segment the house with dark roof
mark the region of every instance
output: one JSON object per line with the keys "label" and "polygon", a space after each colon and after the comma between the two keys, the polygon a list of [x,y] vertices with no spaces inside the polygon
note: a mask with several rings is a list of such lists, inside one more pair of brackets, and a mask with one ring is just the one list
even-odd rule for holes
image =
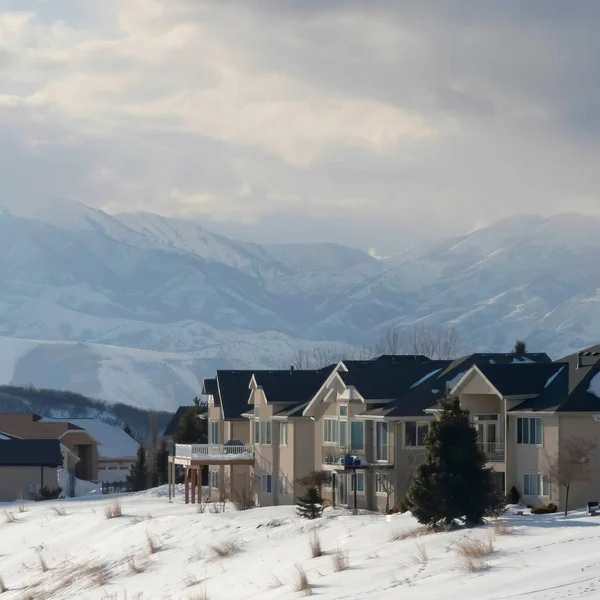
{"label": "house with dark roof", "polygon": [[62,468],[64,460],[60,442],[56,439],[21,439],[15,436],[0,434],[0,502],[10,502],[20,499],[34,499],[41,486],[46,486],[53,488],[58,487],[58,468]]}

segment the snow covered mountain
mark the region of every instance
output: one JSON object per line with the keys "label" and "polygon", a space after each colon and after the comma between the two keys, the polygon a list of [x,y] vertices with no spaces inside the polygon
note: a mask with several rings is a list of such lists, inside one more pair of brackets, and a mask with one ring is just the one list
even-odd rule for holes
{"label": "snow covered mountain", "polygon": [[599,219],[574,215],[511,218],[469,235],[409,249],[394,257],[377,261],[362,251],[330,244],[304,245],[265,245],[237,242],[210,232],[196,224],[143,213],[112,216],[78,203],[57,201],[34,207],[0,207],[0,382],[64,388],[111,401],[146,407],[171,409],[197,395],[202,377],[217,368],[239,366],[278,366],[289,361],[299,346],[336,342],[365,346],[376,340],[384,329],[394,324],[401,327],[457,325],[466,350],[507,350],[518,336],[526,338],[531,350],[545,350],[555,357],[598,341],[600,334]]}

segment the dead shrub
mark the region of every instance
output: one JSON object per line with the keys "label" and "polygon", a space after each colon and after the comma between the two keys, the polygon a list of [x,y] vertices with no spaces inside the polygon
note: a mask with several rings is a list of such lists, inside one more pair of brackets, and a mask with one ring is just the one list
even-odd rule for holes
{"label": "dead shrub", "polygon": [[129,570],[132,574],[138,574],[143,573],[146,569],[147,563],[141,561],[137,561],[134,556],[129,556],[127,559],[127,563]]}
{"label": "dead shrub", "polygon": [[188,600],[210,600],[210,597],[206,588],[202,588],[198,593],[193,594],[193,595],[188,597]]}
{"label": "dead shrub", "polygon": [[59,516],[66,516],[67,514],[67,512],[65,508],[61,506],[62,507],[53,507],[53,511]]}
{"label": "dead shrub", "polygon": [[349,567],[349,559],[348,554],[340,549],[332,554],[332,564],[334,572],[339,572],[347,570]]}
{"label": "dead shrub", "polygon": [[203,501],[199,501],[197,505],[197,509],[196,509],[198,514],[204,514],[206,511],[206,505]]}
{"label": "dead shrub", "polygon": [[235,507],[238,511],[242,511],[254,509],[256,506],[256,494],[254,482],[252,479],[239,489],[235,489],[232,494],[232,500]]}
{"label": "dead shrub", "polygon": [[95,563],[93,564],[88,564],[84,572],[92,581],[97,587],[102,587],[106,585],[110,577],[110,572],[107,563]]}
{"label": "dead shrub", "polygon": [[407,530],[393,531],[390,537],[391,541],[401,541],[406,539],[415,538],[425,535],[429,531],[427,527],[420,527],[413,530]]}
{"label": "dead shrub", "polygon": [[0,593],[4,593],[8,591],[8,589],[5,584],[3,579],[0,575]]}
{"label": "dead shrub", "polygon": [[199,584],[199,582],[195,575],[191,574],[188,574],[184,579],[184,586],[187,588],[192,587]]}
{"label": "dead shrub", "polygon": [[106,519],[110,519],[117,518],[122,516],[122,507],[119,501],[115,501],[114,503],[106,507],[105,508],[105,515]]}
{"label": "dead shrub", "polygon": [[28,511],[28,509],[24,504],[20,504],[19,507],[19,513],[24,513]]}
{"label": "dead shrub", "polygon": [[276,575],[272,574],[273,579],[270,585],[270,589],[277,589],[283,587],[283,583]]}
{"label": "dead shrub", "polygon": [[231,556],[235,554],[239,551],[239,546],[233,541],[227,541],[219,544],[215,544],[210,546],[214,556],[214,559],[222,559]]}
{"label": "dead shrub", "polygon": [[464,558],[469,559],[480,559],[493,553],[494,551],[494,541],[492,537],[490,537],[485,541],[474,539],[464,539],[457,543],[456,548],[457,553]]}
{"label": "dead shrub", "polygon": [[151,556],[152,555],[160,551],[162,547],[160,543],[148,532],[146,533],[147,541],[148,552]]}
{"label": "dead shrub", "polygon": [[303,567],[297,564],[296,568],[297,574],[297,578],[296,582],[295,591],[300,592],[307,596],[312,596],[312,589],[308,579],[308,577]]}
{"label": "dead shrub", "polygon": [[427,564],[428,560],[429,560],[425,546],[422,540],[417,540],[415,546],[415,551],[410,554],[411,558],[415,563],[420,564]]}
{"label": "dead shrub", "polygon": [[320,538],[318,531],[314,530],[309,536],[309,544],[312,558],[317,558],[322,556],[323,554],[322,546]]}
{"label": "dead shrub", "polygon": [[464,569],[468,572],[473,573],[481,571],[489,567],[486,562],[483,558],[467,557],[466,556],[464,564]]}
{"label": "dead shrub", "polygon": [[500,536],[509,535],[513,533],[513,528],[507,524],[503,522],[498,522],[493,524],[494,534]]}
{"label": "dead shrub", "polygon": [[40,552],[38,555],[39,563],[41,571],[45,573],[49,570],[48,566],[42,554]]}
{"label": "dead shrub", "polygon": [[193,553],[190,556],[188,560],[189,562],[193,562],[202,560],[204,558],[204,554],[202,550],[199,548],[197,544],[195,544]]}
{"label": "dead shrub", "polygon": [[18,520],[14,515],[13,513],[9,511],[5,511],[4,514],[5,514],[5,518],[7,523],[14,523],[18,521]]}

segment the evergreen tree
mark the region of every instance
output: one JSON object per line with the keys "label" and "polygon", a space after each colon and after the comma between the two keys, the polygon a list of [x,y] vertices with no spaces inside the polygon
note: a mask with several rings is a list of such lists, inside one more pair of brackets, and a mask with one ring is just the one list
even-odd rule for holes
{"label": "evergreen tree", "polygon": [[514,346],[513,351],[513,353],[517,356],[524,356],[527,352],[527,346],[525,341],[520,339],[517,339]]}
{"label": "evergreen tree", "polygon": [[147,488],[147,484],[148,468],[146,458],[146,451],[144,445],[140,445],[138,449],[136,462],[131,466],[129,474],[127,477],[127,481],[133,491],[141,491]]}
{"label": "evergreen tree", "polygon": [[180,421],[173,437],[174,443],[187,444],[206,443],[207,439],[207,425],[206,420],[199,418],[196,406],[189,408]]}
{"label": "evergreen tree", "polygon": [[425,441],[427,452],[425,464],[419,465],[414,483],[407,493],[413,515],[423,524],[434,525],[442,521],[447,525],[451,525],[456,519],[464,518],[467,523],[478,524],[486,514],[499,514],[503,509],[504,501],[500,493],[494,488],[491,469],[486,466],[486,457],[477,447],[477,432],[470,422],[468,411],[461,409],[458,399],[444,401],[440,419],[433,423]]}
{"label": "evergreen tree", "polygon": [[310,486],[306,488],[304,495],[297,498],[297,514],[302,517],[308,519],[315,519],[321,517],[323,512],[322,498],[317,487],[315,486]]}
{"label": "evergreen tree", "polygon": [[156,453],[153,468],[153,486],[163,485],[168,479],[168,467],[169,449],[166,440],[162,440]]}

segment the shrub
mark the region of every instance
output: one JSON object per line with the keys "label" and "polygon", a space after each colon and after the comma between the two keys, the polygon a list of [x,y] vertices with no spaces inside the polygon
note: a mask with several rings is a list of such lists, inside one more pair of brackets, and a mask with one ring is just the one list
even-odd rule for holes
{"label": "shrub", "polygon": [[485,569],[489,566],[484,559],[480,558],[473,558],[469,557],[465,558],[464,567],[467,572],[474,573]]}
{"label": "shrub", "polygon": [[45,486],[41,486],[36,496],[36,501],[43,501],[57,499],[63,491],[61,487],[50,488],[44,485]]}
{"label": "shrub", "polygon": [[27,507],[25,505],[21,504],[19,506],[19,513],[24,513],[28,511]]}
{"label": "shrub", "polygon": [[512,486],[512,487],[509,491],[506,499],[508,504],[518,504],[520,499],[520,495],[518,491],[515,486]]}
{"label": "shrub", "polygon": [[339,572],[347,570],[349,567],[349,559],[348,554],[340,549],[332,554],[332,564],[334,572]]}
{"label": "shrub", "polygon": [[312,486],[307,488],[303,496],[298,497],[296,510],[298,515],[307,519],[315,519],[322,516],[323,510],[322,498],[317,487]]}
{"label": "shrub", "polygon": [[8,591],[8,589],[5,584],[4,581],[0,575],[0,593],[4,593]]}
{"label": "shrub", "polygon": [[405,513],[411,511],[411,505],[407,497],[406,496],[397,499],[394,505],[390,511],[390,514]]}
{"label": "shrub", "polygon": [[17,522],[18,519],[15,517],[13,513],[9,511],[5,511],[5,516],[7,524],[8,523],[13,523]]}
{"label": "shrub", "polygon": [[146,563],[138,563],[132,555],[127,558],[127,562],[130,572],[133,574],[140,574],[146,570]]}
{"label": "shrub", "polygon": [[66,516],[67,514],[67,512],[65,508],[61,506],[62,507],[53,507],[53,511],[59,516]]}
{"label": "shrub", "polygon": [[546,506],[534,508],[531,509],[531,513],[536,515],[545,514],[552,514],[557,512],[557,507],[555,504],[551,503]]}
{"label": "shrub", "polygon": [[491,536],[486,542],[474,539],[465,539],[456,544],[456,550],[459,555],[465,558],[474,559],[480,559],[494,552],[493,538]]}
{"label": "shrub", "polygon": [[298,565],[296,568],[297,572],[297,580],[295,588],[295,591],[304,593],[304,595],[308,596],[312,595],[312,589],[308,580],[307,575],[303,567]]}
{"label": "shrub", "polygon": [[511,527],[507,524],[503,522],[498,522],[493,524],[495,535],[499,536],[508,535],[512,533],[513,531],[512,527]]}
{"label": "shrub", "polygon": [[323,555],[323,552],[320,537],[317,531],[313,531],[309,536],[309,544],[312,558],[317,558]]}
{"label": "shrub", "polygon": [[161,550],[161,546],[152,535],[148,532],[147,531],[146,538],[147,536],[147,541],[148,553],[152,555],[156,553]]}
{"label": "shrub", "polygon": [[116,500],[112,505],[105,507],[105,515],[106,519],[118,518],[122,516],[122,509],[121,504]]}
{"label": "shrub", "polygon": [[251,480],[239,489],[235,489],[232,494],[232,500],[235,507],[238,511],[243,511],[253,509],[256,507],[256,497],[255,486],[253,480]]}
{"label": "shrub", "polygon": [[220,544],[211,545],[210,548],[212,550],[215,559],[220,558],[225,558],[233,555],[239,551],[239,547],[236,543],[232,541],[228,541]]}
{"label": "shrub", "polygon": [[413,561],[418,564],[427,564],[428,560],[428,557],[425,546],[421,540],[417,540],[415,547],[415,552],[410,555]]}

